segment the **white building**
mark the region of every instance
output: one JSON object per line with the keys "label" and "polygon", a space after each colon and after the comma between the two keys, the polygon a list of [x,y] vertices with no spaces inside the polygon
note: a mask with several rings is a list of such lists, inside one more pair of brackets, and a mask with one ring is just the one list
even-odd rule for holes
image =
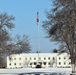
{"label": "white building", "polygon": [[38,61],[41,66],[42,67],[46,68],[47,67],[71,67],[71,60],[69,58],[70,56],[66,53],[61,54],[55,53],[38,53],[40,54],[36,53],[26,53],[28,54],[24,53],[26,54],[13,54],[7,57],[7,68],[16,68],[29,67],[33,67],[34,68],[35,66],[36,68]]}

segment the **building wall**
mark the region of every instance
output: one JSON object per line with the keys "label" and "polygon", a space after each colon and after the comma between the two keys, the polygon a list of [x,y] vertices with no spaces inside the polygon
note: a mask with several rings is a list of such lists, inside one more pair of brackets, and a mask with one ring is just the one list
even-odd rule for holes
{"label": "building wall", "polygon": [[57,66],[60,67],[71,67],[71,60],[69,58],[70,56],[66,53],[64,53],[57,56]]}
{"label": "building wall", "polygon": [[39,53],[39,61],[38,58],[38,53],[26,53],[28,54],[24,53],[26,54],[13,54],[7,57],[7,68],[16,68],[29,67],[36,67],[38,61],[40,65],[41,63],[41,66],[45,68],[46,67],[71,67],[71,62],[69,58],[69,55],[66,53],[61,54],[55,53]]}

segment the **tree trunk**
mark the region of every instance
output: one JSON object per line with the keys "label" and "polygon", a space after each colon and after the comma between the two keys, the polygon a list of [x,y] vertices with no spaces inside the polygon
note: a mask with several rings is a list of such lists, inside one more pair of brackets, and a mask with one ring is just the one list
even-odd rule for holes
{"label": "tree trunk", "polygon": [[72,73],[75,73],[75,64],[74,55],[72,53],[71,58],[71,63],[72,69]]}
{"label": "tree trunk", "polygon": [[75,74],[76,72],[76,59],[75,61],[75,65],[74,70],[75,68]]}
{"label": "tree trunk", "polygon": [[74,64],[70,64],[72,65],[72,73],[75,73],[75,65]]}

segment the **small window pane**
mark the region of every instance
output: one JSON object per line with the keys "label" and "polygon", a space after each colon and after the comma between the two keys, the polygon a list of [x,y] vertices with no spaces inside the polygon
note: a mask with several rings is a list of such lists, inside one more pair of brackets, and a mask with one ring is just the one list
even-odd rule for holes
{"label": "small window pane", "polygon": [[32,65],[32,63],[29,64]]}
{"label": "small window pane", "polygon": [[47,64],[50,65],[50,62]]}
{"label": "small window pane", "polygon": [[61,59],[60,56],[59,59]]}
{"label": "small window pane", "polygon": [[64,65],[66,65],[66,62],[64,62]]}
{"label": "small window pane", "polygon": [[16,58],[13,59],[16,60]]}
{"label": "small window pane", "polygon": [[46,65],[46,62],[44,62],[44,65]]}
{"label": "small window pane", "polygon": [[21,65],[21,63],[18,64]]}
{"label": "small window pane", "polygon": [[34,65],[36,65],[36,62],[34,62]]}
{"label": "small window pane", "polygon": [[36,58],[33,59],[36,60]]}
{"label": "small window pane", "polygon": [[31,56],[30,59],[31,61]]}
{"label": "small window pane", "polygon": [[39,56],[39,60],[41,60],[41,58]]}
{"label": "small window pane", "polygon": [[48,60],[50,60],[50,57],[48,57]]}
{"label": "small window pane", "polygon": [[16,63],[13,64],[16,65]]}
{"label": "small window pane", "polygon": [[27,58],[24,59],[27,60]]}
{"label": "small window pane", "polygon": [[53,56],[53,60],[55,60],[55,58]]}
{"label": "small window pane", "polygon": [[66,59],[66,57],[63,58]]}
{"label": "small window pane", "polygon": [[46,58],[44,56],[44,60],[46,60]]}
{"label": "small window pane", "polygon": [[18,59],[21,60],[21,58]]}
{"label": "small window pane", "polygon": [[59,65],[61,65],[61,62],[59,62]]}
{"label": "small window pane", "polygon": [[11,65],[11,63],[8,64]]}
{"label": "small window pane", "polygon": [[69,62],[69,64],[70,66],[71,62]]}

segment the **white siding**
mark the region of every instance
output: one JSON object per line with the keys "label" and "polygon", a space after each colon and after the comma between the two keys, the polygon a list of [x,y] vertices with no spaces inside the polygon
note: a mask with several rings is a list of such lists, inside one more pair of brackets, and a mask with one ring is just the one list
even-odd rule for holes
{"label": "white siding", "polygon": [[[13,54],[7,57],[7,68],[15,68],[28,67],[36,67],[36,65],[38,61],[38,54],[36,53],[26,53],[28,54],[24,53],[26,54]],[[60,55],[57,53],[39,53],[39,59],[40,57],[39,62],[41,63],[42,67],[52,67],[50,66],[55,67],[71,67],[71,64],[68,64],[71,62],[69,58],[69,55],[66,53],[60,54]],[[60,63],[60,64],[59,65],[59,63]]]}

